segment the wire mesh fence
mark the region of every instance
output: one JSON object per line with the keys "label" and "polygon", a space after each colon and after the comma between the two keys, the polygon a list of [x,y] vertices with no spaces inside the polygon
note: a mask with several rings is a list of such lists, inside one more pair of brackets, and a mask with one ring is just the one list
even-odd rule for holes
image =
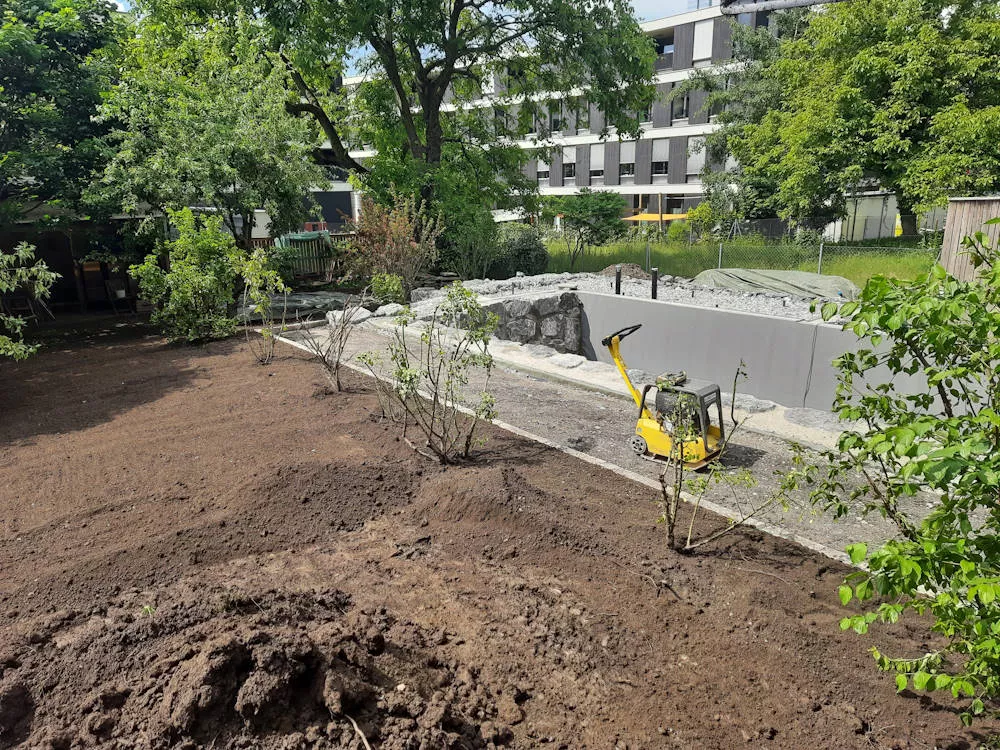
{"label": "wire mesh fence", "polygon": [[564,246],[557,242],[550,242],[550,271],[600,271],[614,264],[635,264],[647,271],[656,266],[660,274],[690,278],[705,270],[721,268],[743,268],[767,270],[792,270],[842,276],[862,287],[873,275],[880,274],[904,278],[914,278],[930,269],[938,258],[940,247],[837,244],[822,242],[814,243],[773,243],[738,239],[723,242],[667,243],[628,241],[591,249],[571,262]]}

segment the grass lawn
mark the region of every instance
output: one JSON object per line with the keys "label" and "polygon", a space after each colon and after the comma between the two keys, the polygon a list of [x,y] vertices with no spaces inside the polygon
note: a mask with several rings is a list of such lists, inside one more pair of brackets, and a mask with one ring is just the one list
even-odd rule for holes
{"label": "grass lawn", "polygon": [[[843,276],[862,287],[870,277],[879,274],[901,278],[913,278],[931,268],[937,256],[937,251],[904,247],[825,246],[822,273]],[[722,267],[816,271],[818,267],[818,248],[791,244],[764,244],[738,241],[723,244]],[[691,278],[704,270],[719,267],[719,245],[708,243],[687,244],[650,243],[650,265],[658,268],[661,274]],[[646,267],[646,243],[622,241],[591,249],[578,259],[572,271],[597,272],[615,263],[633,263]],[[570,271],[569,257],[564,243],[555,240],[548,243],[550,258],[548,269],[551,273]]]}

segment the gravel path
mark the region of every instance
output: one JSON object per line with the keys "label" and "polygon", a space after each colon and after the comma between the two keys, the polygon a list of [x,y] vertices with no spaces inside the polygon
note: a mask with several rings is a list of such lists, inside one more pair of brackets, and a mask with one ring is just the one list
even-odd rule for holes
{"label": "gravel path", "polygon": [[[626,398],[562,382],[556,382],[502,366],[494,372],[491,384],[497,403],[501,420],[563,446],[574,449],[653,479],[657,478],[660,465],[635,456],[627,444],[635,425],[635,406]],[[815,512],[803,497],[786,511],[777,507],[762,515],[761,519],[785,531],[837,550],[852,542],[880,543],[894,535],[894,526],[873,515],[864,520],[856,515],[836,521]],[[726,465],[734,469],[746,467],[753,470],[759,485],[748,492],[763,499],[778,481],[776,477],[792,469],[790,446],[779,438],[743,431],[730,447]],[[384,351],[387,340],[383,333],[359,325],[350,341],[348,349],[351,355],[366,351]],[[737,506],[728,488],[715,487],[708,492],[707,499],[738,512]],[[919,514],[926,512],[928,498],[915,498],[909,511]],[[294,340],[310,333],[297,330],[287,336]],[[655,493],[650,492],[650,513],[655,515]],[[469,386],[470,392],[476,392],[479,385],[474,379]],[[312,335],[323,335],[325,328],[312,329]]]}
{"label": "gravel path", "polygon": [[[657,300],[776,316],[798,320],[814,320],[820,317],[810,310],[810,301],[795,297],[770,293],[752,293],[700,286],[678,277],[664,276],[659,280]],[[614,293],[614,277],[591,273],[564,273],[518,277],[502,281],[478,280],[462,282],[465,287],[487,297],[537,293],[549,290],[555,291],[561,287],[571,287],[577,290],[607,293]],[[628,297],[651,298],[651,281],[631,278],[622,278],[622,293]],[[432,298],[443,292],[431,289],[419,289],[414,292],[414,309],[419,315],[424,307],[433,308]]]}

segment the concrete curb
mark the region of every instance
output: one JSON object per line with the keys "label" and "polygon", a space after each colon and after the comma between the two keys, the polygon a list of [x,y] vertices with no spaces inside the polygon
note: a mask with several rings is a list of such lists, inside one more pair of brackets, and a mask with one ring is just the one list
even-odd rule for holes
{"label": "concrete curb", "polygon": [[[659,493],[661,488],[658,482],[612,463],[567,447],[518,427],[498,420],[493,420],[492,425],[518,436],[531,440],[618,475],[652,489]],[[745,524],[772,536],[790,541],[839,562],[851,565],[848,554],[788,531],[767,522],[756,519],[748,519]],[[722,506],[703,499],[699,505],[723,518],[731,518],[729,511]],[[373,377],[368,370],[348,361],[341,365],[368,377]],[[277,340],[311,354],[310,350],[301,343],[279,336]],[[471,411],[463,407],[458,408],[464,413],[471,415]],[[690,498],[682,496],[683,501],[690,503]]]}

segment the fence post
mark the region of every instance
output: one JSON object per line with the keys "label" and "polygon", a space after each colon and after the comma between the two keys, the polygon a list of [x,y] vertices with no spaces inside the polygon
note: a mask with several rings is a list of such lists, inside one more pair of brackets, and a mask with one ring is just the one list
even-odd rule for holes
{"label": "fence post", "polygon": [[651,287],[652,299],[655,300],[657,299],[658,289],[658,267],[653,267],[651,270]]}
{"label": "fence post", "polygon": [[617,264],[615,271],[615,294],[620,296],[621,292],[621,280],[622,268],[621,264]]}
{"label": "fence post", "polygon": [[825,242],[821,241],[819,247],[818,269],[817,272],[818,274],[822,274],[823,253],[824,247],[824,243]]}
{"label": "fence post", "polygon": [[723,244],[722,242],[719,243],[718,262],[717,268],[720,269],[722,268],[723,252]]}
{"label": "fence post", "polygon": [[651,247],[649,238],[647,236],[645,244],[645,253],[646,261],[645,268],[648,272],[650,270],[651,260]]}

